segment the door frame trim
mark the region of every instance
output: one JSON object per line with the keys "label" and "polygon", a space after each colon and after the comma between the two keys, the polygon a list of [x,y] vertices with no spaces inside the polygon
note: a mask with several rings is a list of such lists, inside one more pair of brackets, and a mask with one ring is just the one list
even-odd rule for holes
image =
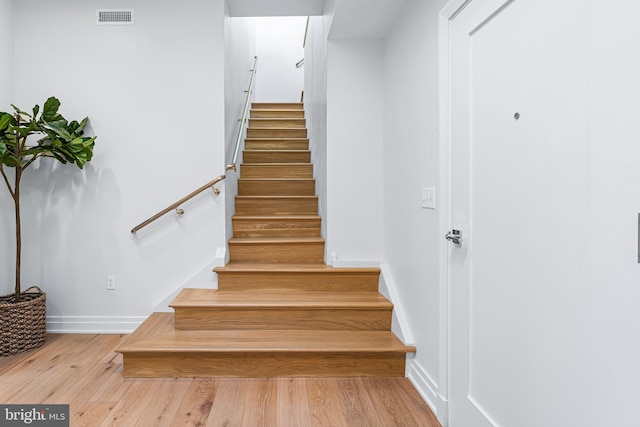
{"label": "door frame trim", "polygon": [[451,170],[450,166],[451,154],[451,88],[450,39],[452,20],[474,0],[449,0],[441,10],[438,17],[438,40],[439,88],[438,92],[439,104],[439,176],[440,189],[439,202],[438,236],[442,236],[438,244],[439,264],[438,268],[439,282],[439,393],[442,397],[441,402],[442,407],[438,409],[443,427],[448,427],[450,416],[450,404],[451,330],[451,302],[449,270],[449,261],[450,243],[443,238],[451,227],[450,218]]}

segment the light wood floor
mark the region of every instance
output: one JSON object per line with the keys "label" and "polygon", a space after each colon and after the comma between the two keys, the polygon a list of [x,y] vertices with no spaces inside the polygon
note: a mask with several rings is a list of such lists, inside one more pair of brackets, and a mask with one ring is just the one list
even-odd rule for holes
{"label": "light wood floor", "polygon": [[294,426],[298,427],[311,426],[351,427],[368,426],[414,426],[439,427],[437,420],[407,378],[292,378],[258,379],[203,378],[175,379],[124,379],[122,375],[122,356],[113,351],[124,339],[124,335],[49,335],[47,342],[42,348],[22,355],[0,358],[0,404],[70,404],[71,426],[137,426]]}

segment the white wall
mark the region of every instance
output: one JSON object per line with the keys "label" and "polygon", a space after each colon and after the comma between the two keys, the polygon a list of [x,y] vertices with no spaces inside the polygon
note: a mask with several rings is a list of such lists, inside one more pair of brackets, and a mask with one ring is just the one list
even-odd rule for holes
{"label": "white wall", "polygon": [[440,411],[446,398],[446,373],[441,373],[441,348],[443,341],[440,331],[440,297],[438,267],[439,263],[438,246],[438,210],[421,209],[421,188],[434,187],[437,191],[436,202],[443,190],[439,184],[438,119],[438,60],[437,15],[445,0],[435,2],[409,1],[384,43],[384,93],[383,206],[384,224],[382,230],[384,241],[384,256],[387,260],[418,349],[411,368],[424,382],[422,392],[442,421],[444,414]]}
{"label": "white wall", "polygon": [[[232,163],[239,127],[238,119],[242,117],[245,102],[251,76],[251,71],[256,53],[255,22],[254,18],[232,18],[227,15],[225,19],[225,151],[226,164]],[[233,236],[232,216],[235,212],[235,197],[237,193],[237,186],[238,172],[230,170],[226,172],[225,187],[226,209],[226,234],[228,239]],[[236,162],[238,166],[242,162],[242,151],[244,144],[244,136],[246,132],[243,128],[243,134]],[[251,99],[255,98],[255,92],[251,95]]]}
{"label": "white wall", "polygon": [[373,40],[329,40],[327,54],[327,167],[330,172],[327,176],[327,250],[330,255],[334,251],[340,262],[367,261],[375,264],[382,258],[382,229],[383,183],[382,164],[383,120],[383,57],[382,42]]}
{"label": "white wall", "polygon": [[304,74],[305,111],[312,162],[314,166],[314,176],[316,183],[316,193],[319,199],[319,213],[322,219],[322,236],[326,237],[327,199],[327,168],[326,164],[327,148],[327,70],[326,61],[327,37],[333,14],[333,9],[326,9],[325,15],[318,17],[314,16],[310,17],[304,54],[305,59]]}
{"label": "white wall", "polygon": [[638,126],[640,90],[640,58],[638,54],[640,35],[637,18],[640,13],[640,4],[633,0],[614,0],[607,2],[592,1],[590,116],[590,171],[589,256],[588,283],[584,285],[587,297],[589,323],[584,325],[585,337],[584,347],[588,360],[588,368],[584,375],[590,385],[590,399],[586,405],[590,410],[590,425],[637,426],[637,402],[640,379],[640,342],[637,338],[640,321],[640,265],[637,261],[638,240],[638,214],[640,210],[640,145],[638,141]]}
{"label": "white wall", "polygon": [[[0,111],[9,113],[13,111],[10,104],[14,102],[14,82],[13,11],[12,0],[0,0],[0,40],[4,41],[0,45]],[[13,202],[3,182],[0,182],[0,206],[4,207],[0,211],[0,236],[13,236],[13,229],[10,225],[13,217]],[[0,296],[13,292],[13,268],[8,264],[0,269]],[[0,259],[9,259],[15,251],[12,238],[3,238],[0,242]]]}
{"label": "white wall", "polygon": [[[63,323],[74,315],[93,329],[114,330],[119,319],[126,323],[126,330],[141,316],[147,316],[151,308],[214,258],[216,247],[225,247],[224,196],[215,198],[210,191],[185,205],[186,215],[179,220],[173,213],[132,237],[130,228],[224,171],[224,8],[222,0],[207,2],[192,0],[180,3],[148,0],[121,3],[121,7],[134,7],[136,23],[131,26],[95,26],[95,9],[104,5],[97,1],[60,0],[53,3],[43,0],[15,1],[15,41],[21,46],[41,46],[35,56],[30,49],[16,49],[15,72],[15,101],[26,108],[55,94],[62,102],[62,112],[71,118],[90,115],[92,131],[98,135],[94,160],[82,171],[43,160],[24,177],[24,285],[38,284],[48,292],[50,321]],[[107,274],[117,275],[117,291],[105,291],[105,279]],[[108,317],[104,325],[93,323],[91,316]],[[45,38],[64,48],[46,48]],[[0,226],[4,233],[12,226],[4,221]],[[9,264],[9,256],[0,256]],[[2,290],[10,290],[3,281]]]}
{"label": "white wall", "polygon": [[296,68],[295,64],[303,58],[304,54],[303,44],[307,17],[263,17],[255,18],[256,26],[256,53],[259,58],[258,73],[256,77],[255,102],[299,102],[304,84],[304,67]]}
{"label": "white wall", "polygon": [[14,65],[13,30],[13,0],[0,0],[0,38],[3,42],[0,45],[0,111],[10,112],[10,104],[13,100],[14,86],[14,76],[13,69]]}

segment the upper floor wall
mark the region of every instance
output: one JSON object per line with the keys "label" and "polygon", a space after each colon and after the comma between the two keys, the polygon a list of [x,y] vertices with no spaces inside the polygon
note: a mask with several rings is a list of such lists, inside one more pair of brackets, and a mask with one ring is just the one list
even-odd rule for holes
{"label": "upper floor wall", "polygon": [[0,111],[9,111],[10,105],[13,101],[14,95],[14,46],[13,42],[14,38],[13,33],[13,0],[0,0],[0,38],[3,42],[0,45],[0,74]]}

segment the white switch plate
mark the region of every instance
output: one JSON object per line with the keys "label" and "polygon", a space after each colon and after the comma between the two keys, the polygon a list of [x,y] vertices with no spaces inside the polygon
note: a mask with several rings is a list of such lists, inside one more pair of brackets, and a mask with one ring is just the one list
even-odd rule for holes
{"label": "white switch plate", "polygon": [[116,276],[114,275],[108,275],[107,278],[106,289],[109,290],[115,290],[116,288]]}
{"label": "white switch plate", "polygon": [[423,188],[422,191],[422,208],[427,209],[435,209],[435,188]]}

